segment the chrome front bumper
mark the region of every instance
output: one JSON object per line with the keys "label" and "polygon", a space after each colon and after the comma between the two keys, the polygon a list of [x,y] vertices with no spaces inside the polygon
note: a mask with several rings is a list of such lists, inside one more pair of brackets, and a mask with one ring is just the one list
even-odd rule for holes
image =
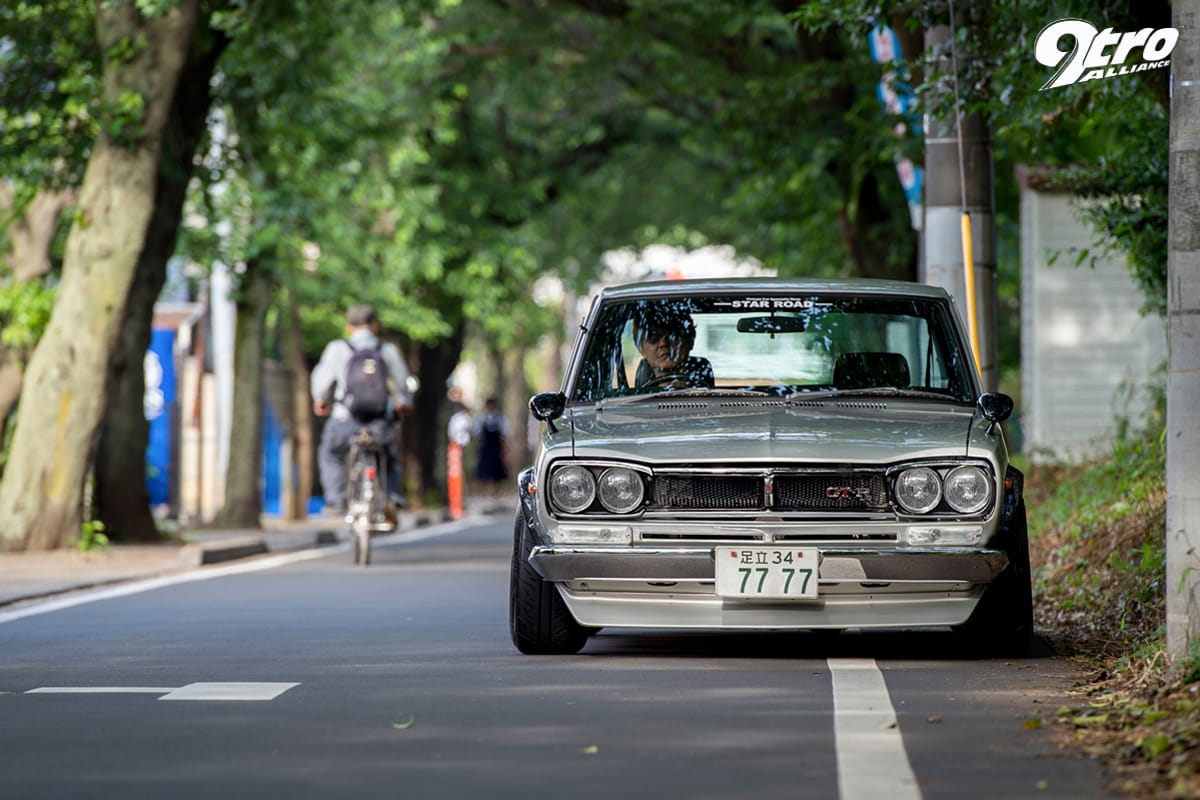
{"label": "chrome front bumper", "polygon": [[[547,545],[533,547],[530,563],[543,578],[552,581],[642,580],[656,582],[686,579],[714,579],[714,549],[710,547],[694,548],[650,548],[644,547]],[[914,582],[989,583],[1008,565],[1004,551],[989,549],[861,549],[820,548],[822,558],[820,572],[821,583],[860,580],[872,582]]]}
{"label": "chrome front bumper", "polygon": [[819,596],[816,600],[761,601],[724,598],[715,595],[714,548],[667,548],[547,545],[534,547],[529,562],[542,577],[555,583],[575,618],[583,625],[599,627],[650,627],[751,629],[945,626],[964,623],[987,586],[1009,563],[1003,551],[991,549],[863,549],[821,548]]}

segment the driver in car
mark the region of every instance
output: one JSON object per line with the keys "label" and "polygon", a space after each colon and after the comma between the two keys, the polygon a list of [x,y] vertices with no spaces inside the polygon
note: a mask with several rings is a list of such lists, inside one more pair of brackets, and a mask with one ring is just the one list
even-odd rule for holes
{"label": "driver in car", "polygon": [[634,385],[638,391],[654,391],[698,387],[713,388],[714,375],[711,363],[707,359],[690,355],[696,336],[695,323],[688,312],[666,304],[648,304],[637,309],[632,320],[632,333],[635,344],[642,358],[637,367]]}

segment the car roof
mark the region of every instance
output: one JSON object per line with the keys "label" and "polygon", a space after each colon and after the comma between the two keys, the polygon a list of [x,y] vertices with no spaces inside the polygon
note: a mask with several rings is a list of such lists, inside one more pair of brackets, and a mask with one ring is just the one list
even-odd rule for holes
{"label": "car roof", "polygon": [[737,293],[794,294],[799,293],[837,293],[893,296],[898,295],[942,299],[949,296],[943,287],[906,281],[860,278],[712,278],[651,281],[606,287],[598,295],[605,300],[619,300],[655,297],[694,296],[708,294]]}

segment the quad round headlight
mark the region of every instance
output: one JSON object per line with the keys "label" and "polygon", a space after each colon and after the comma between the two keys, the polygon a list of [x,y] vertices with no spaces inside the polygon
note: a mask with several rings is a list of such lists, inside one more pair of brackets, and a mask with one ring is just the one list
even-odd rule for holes
{"label": "quad round headlight", "polygon": [[944,484],[944,492],[947,503],[955,510],[961,513],[975,513],[987,506],[991,498],[991,482],[985,470],[977,466],[965,465],[956,468],[947,475]]}
{"label": "quad round headlight", "polygon": [[578,513],[590,507],[596,496],[596,482],[590,471],[580,466],[567,466],[553,472],[550,484],[550,496],[554,504],[561,510],[568,513]]}
{"label": "quad round headlight", "polygon": [[639,507],[644,497],[644,483],[636,471],[622,467],[612,467],[604,471],[600,476],[598,483],[598,491],[601,504],[609,511],[616,514],[630,513]]}
{"label": "quad round headlight", "polygon": [[942,493],[941,480],[935,471],[927,467],[918,467],[905,470],[898,475],[895,484],[896,499],[903,509],[911,513],[924,513],[932,510],[940,503]]}

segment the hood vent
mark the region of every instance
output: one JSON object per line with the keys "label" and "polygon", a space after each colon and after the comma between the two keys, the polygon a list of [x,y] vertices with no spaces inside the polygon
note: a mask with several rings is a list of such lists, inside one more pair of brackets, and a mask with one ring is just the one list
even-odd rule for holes
{"label": "hood vent", "polygon": [[784,400],[733,400],[721,402],[719,406],[725,408],[785,407],[789,405],[788,401]]}
{"label": "hood vent", "polygon": [[887,410],[887,404],[879,402],[867,402],[845,401],[839,401],[835,405],[840,408],[845,408],[869,410]]}

